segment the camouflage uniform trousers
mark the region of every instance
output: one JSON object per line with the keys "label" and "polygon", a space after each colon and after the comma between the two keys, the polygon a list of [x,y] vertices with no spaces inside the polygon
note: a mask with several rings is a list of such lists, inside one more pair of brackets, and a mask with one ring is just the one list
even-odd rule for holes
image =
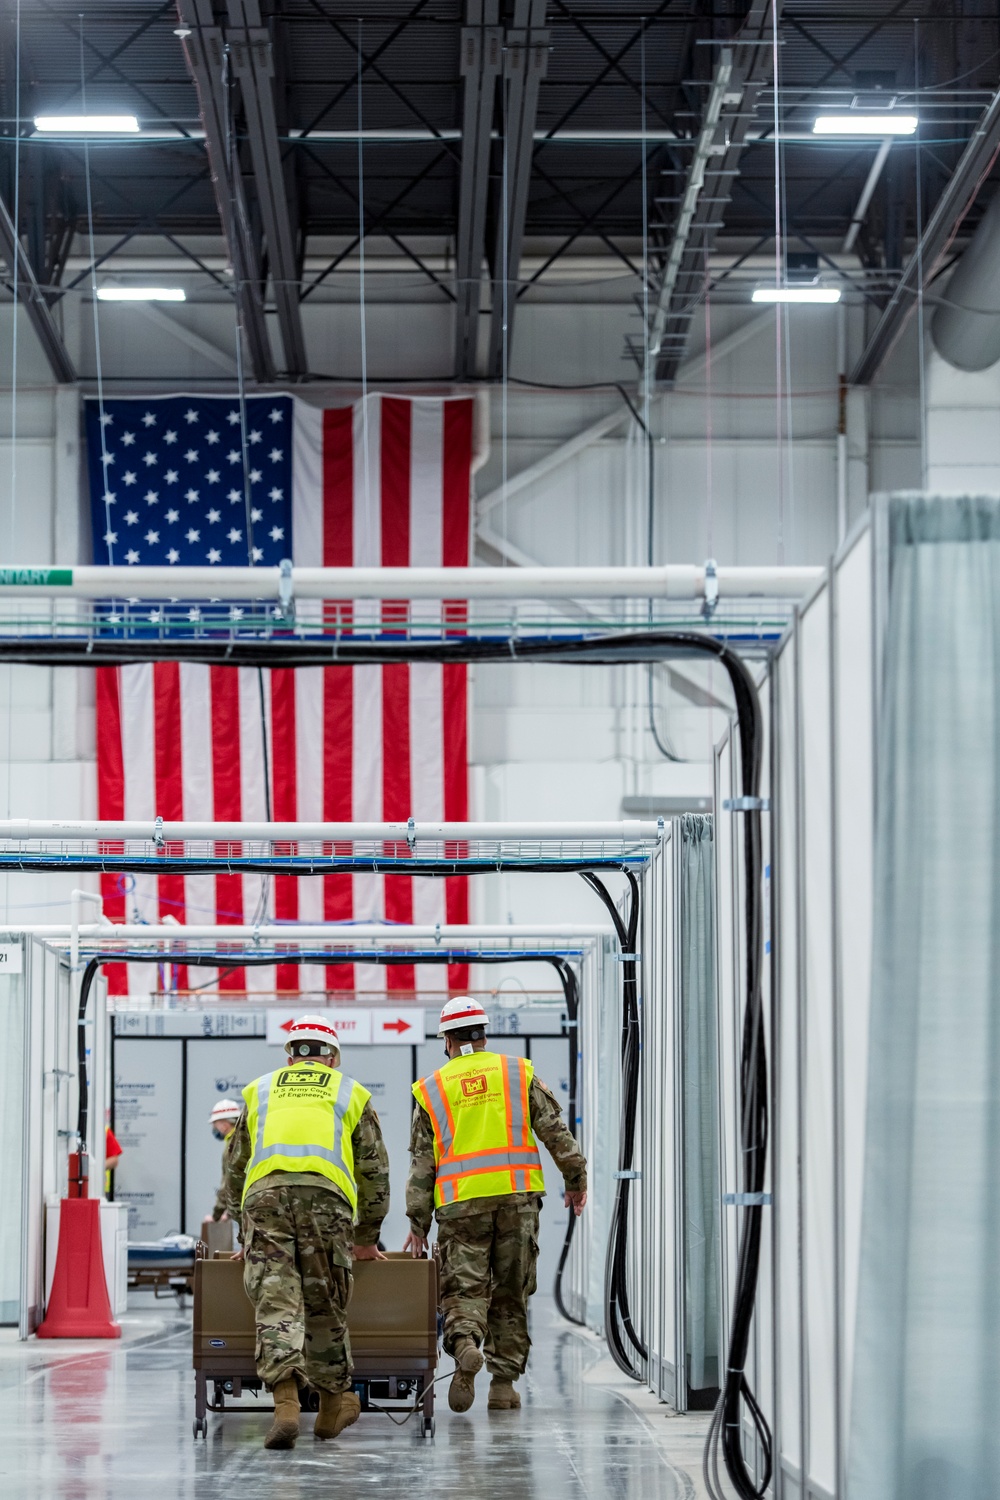
{"label": "camouflage uniform trousers", "polygon": [[441,1259],[441,1305],[444,1318],[444,1348],[451,1354],[458,1339],[469,1334],[483,1344],[488,1372],[502,1379],[515,1381],[526,1369],[531,1342],[528,1332],[527,1301],[536,1289],[539,1218],[538,1208],[522,1201],[478,1213],[438,1219],[438,1243]]}
{"label": "camouflage uniform trousers", "polygon": [[339,1194],[324,1188],[297,1185],[264,1189],[246,1199],[242,1216],[245,1257],[244,1286],[255,1307],[257,1331],[255,1358],[259,1375],[271,1389],[278,1381],[293,1376],[319,1390],[337,1393],[351,1389],[352,1363],[345,1315],[353,1287],[352,1266],[353,1219],[348,1204]]}

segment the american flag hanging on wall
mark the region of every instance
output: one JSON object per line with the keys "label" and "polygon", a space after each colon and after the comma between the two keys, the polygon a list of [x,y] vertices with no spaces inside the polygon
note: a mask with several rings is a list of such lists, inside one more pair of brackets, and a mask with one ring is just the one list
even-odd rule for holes
{"label": "american flag hanging on wall", "polygon": [[[87,401],[86,414],[94,561],[119,565],[247,565],[275,566],[284,556],[301,566],[466,566],[469,561],[473,400],[374,395],[349,406],[321,410],[291,396],[250,396],[242,409],[237,398],[198,395]],[[170,662],[97,669],[98,816],[106,820],[262,821],[267,817],[267,779],[272,817],[280,821],[466,820],[468,816],[467,679],[465,666],[431,664],[258,670]],[[186,876],[102,876],[106,912],[114,920],[245,923],[268,917],[304,921],[467,922],[467,880],[341,875],[320,878],[198,874]],[[191,972],[191,982],[234,992],[380,990],[432,993],[468,986],[467,967],[339,965]],[[111,967],[111,992],[150,990],[149,966]],[[355,606],[370,619],[393,606]],[[424,618],[434,619],[442,606],[422,603]]]}

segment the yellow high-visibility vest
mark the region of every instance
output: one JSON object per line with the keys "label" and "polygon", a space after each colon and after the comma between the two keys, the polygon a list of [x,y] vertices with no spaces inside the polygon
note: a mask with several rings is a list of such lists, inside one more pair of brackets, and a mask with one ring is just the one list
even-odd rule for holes
{"label": "yellow high-visibility vest", "polygon": [[371,1095],[362,1085],[319,1059],[283,1067],[250,1083],[242,1092],[247,1105],[247,1121],[253,1152],[246,1175],[243,1196],[254,1182],[273,1172],[317,1173],[339,1186],[356,1213],[358,1196],[351,1136]]}
{"label": "yellow high-visibility vest", "polygon": [[450,1060],[442,1069],[412,1086],[415,1099],[428,1113],[434,1132],[436,1172],[435,1205],[527,1191],[544,1192],[544,1180],[540,1157],[530,1123],[529,1091],[534,1069],[527,1060],[485,1050]]}

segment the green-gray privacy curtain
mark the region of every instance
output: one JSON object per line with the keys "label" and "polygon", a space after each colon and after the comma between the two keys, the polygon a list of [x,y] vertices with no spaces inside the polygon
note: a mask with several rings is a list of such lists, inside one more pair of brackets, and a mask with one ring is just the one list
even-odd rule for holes
{"label": "green-gray privacy curtain", "polygon": [[986,1500],[1000,1494],[1000,823],[1000,499],[913,495],[890,500],[891,580],[878,756],[873,975],[861,1263],[848,1473],[849,1500]]}
{"label": "green-gray privacy curtain", "polygon": [[713,819],[703,815],[685,815],[681,820],[681,1007],[683,1046],[683,1133],[685,1216],[687,1382],[692,1390],[713,1390],[719,1386],[719,1314],[720,1178],[719,1169],[714,894]]}

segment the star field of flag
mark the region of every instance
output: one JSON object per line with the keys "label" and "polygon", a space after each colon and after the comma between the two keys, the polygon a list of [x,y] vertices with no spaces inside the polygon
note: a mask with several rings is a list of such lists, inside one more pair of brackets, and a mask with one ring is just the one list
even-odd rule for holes
{"label": "star field of flag", "polygon": [[292,555],[292,398],[285,396],[253,396],[241,403],[232,397],[174,396],[157,398],[87,399],[85,412],[94,563],[121,566],[275,566]]}

